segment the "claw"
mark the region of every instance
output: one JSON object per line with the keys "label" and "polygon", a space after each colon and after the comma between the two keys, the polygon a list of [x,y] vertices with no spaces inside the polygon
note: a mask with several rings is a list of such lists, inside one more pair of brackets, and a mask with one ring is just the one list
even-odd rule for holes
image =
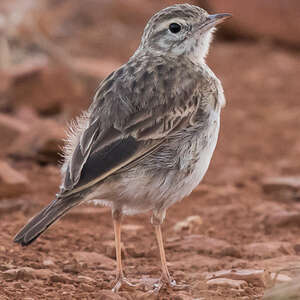
{"label": "claw", "polygon": [[172,290],[176,290],[178,291],[187,289],[190,286],[186,284],[177,284],[175,280],[173,279],[167,281],[161,278],[158,282],[154,284],[153,292],[156,293],[158,293],[165,285],[167,288],[171,288]]}
{"label": "claw", "polygon": [[[175,280],[170,278],[166,279],[164,276],[160,276],[162,277],[154,283],[152,282],[152,289],[148,290],[148,293],[153,294],[158,294],[163,287],[170,288],[174,290],[185,290],[190,287],[188,286],[190,285],[183,284],[181,285],[177,284]],[[148,278],[148,283],[147,285],[149,286],[150,281]]]}

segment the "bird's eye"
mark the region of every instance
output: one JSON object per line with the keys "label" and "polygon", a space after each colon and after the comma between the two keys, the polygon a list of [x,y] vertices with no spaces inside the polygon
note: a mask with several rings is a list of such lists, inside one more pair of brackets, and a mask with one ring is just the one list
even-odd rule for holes
{"label": "bird's eye", "polygon": [[169,25],[169,29],[171,32],[176,34],[176,33],[180,32],[181,28],[181,27],[182,26],[177,23],[172,23]]}

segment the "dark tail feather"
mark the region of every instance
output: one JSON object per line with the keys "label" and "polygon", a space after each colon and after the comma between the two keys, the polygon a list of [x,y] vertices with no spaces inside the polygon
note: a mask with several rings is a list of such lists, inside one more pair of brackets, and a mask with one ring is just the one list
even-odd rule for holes
{"label": "dark tail feather", "polygon": [[76,195],[73,195],[68,197],[54,200],[38,214],[31,219],[21,230],[14,238],[14,242],[19,243],[23,246],[29,245],[32,242],[40,235],[52,224],[61,217],[69,210],[80,203],[82,198]]}

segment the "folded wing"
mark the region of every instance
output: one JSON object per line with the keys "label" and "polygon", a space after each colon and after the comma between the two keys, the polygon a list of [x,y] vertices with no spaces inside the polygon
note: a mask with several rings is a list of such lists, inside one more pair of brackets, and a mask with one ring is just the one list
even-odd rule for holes
{"label": "folded wing", "polygon": [[[128,73],[121,69],[109,76],[101,85],[97,92],[89,113],[88,125],[82,133],[67,164],[64,183],[61,192],[61,196],[66,196],[83,190],[103,180],[123,168],[151,153],[167,140],[170,134],[174,134],[177,130],[188,127],[193,123],[195,113],[200,110],[201,96],[198,92],[200,81],[191,77],[184,78],[184,82],[178,82],[178,77],[169,70],[166,84],[169,89],[168,93],[160,93],[164,87],[158,85],[163,81],[157,74],[156,70],[146,76],[147,82],[143,78],[142,92],[135,87],[139,84],[139,78],[133,74],[130,80],[124,81],[124,75],[129,79]],[[180,83],[182,87],[178,93],[177,87]],[[136,99],[140,96],[144,99]],[[177,78],[172,79],[172,75]]]}

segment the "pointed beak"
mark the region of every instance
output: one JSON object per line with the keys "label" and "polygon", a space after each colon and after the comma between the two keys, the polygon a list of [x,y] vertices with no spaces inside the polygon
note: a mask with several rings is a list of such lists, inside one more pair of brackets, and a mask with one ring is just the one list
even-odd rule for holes
{"label": "pointed beak", "polygon": [[223,22],[227,19],[231,17],[232,17],[232,15],[228,13],[220,13],[222,14],[217,14],[209,15],[208,18],[208,22],[213,23],[214,25],[214,26],[219,24]]}
{"label": "pointed beak", "polygon": [[210,29],[223,22],[227,19],[232,17],[232,15],[228,13],[219,13],[221,14],[217,14],[209,15],[206,21],[201,25],[200,30],[202,32],[204,32]]}

